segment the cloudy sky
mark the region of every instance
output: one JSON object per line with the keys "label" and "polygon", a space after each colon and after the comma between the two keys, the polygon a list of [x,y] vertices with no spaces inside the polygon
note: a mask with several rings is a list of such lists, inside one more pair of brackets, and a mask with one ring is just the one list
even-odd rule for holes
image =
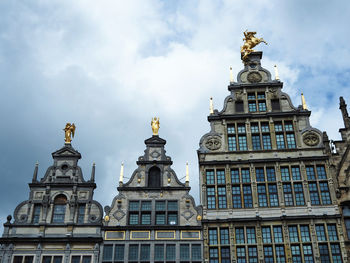
{"label": "cloudy sky", "polygon": [[273,72],[273,64],[278,65],[285,91],[291,95],[294,105],[300,105],[300,93],[304,92],[308,106],[312,110],[311,125],[328,132],[330,139],[339,139],[338,130],[343,125],[338,107],[339,96],[343,96],[350,104],[350,54],[349,50],[350,36],[348,29],[350,6],[350,1],[293,1],[263,0],[248,4],[244,1],[165,1],[153,0],[130,1],[0,1],[0,115],[1,119],[0,154],[0,222],[4,224],[7,215],[12,213],[18,203],[28,198],[28,184],[32,178],[35,162],[39,162],[39,178],[43,176],[47,168],[52,162],[51,153],[64,145],[63,129],[66,122],[74,122],[78,128],[72,145],[84,156],[80,162],[85,178],[89,178],[92,163],[96,161],[96,180],[98,187],[95,192],[95,197],[103,206],[109,205],[116,194],[121,161],[125,163],[125,176],[129,177],[136,167],[135,161],[144,151],[144,140],[151,136],[150,119],[154,116],[160,116],[160,136],[167,140],[166,150],[174,162],[173,167],[181,179],[185,172],[185,162],[189,160],[192,192],[198,201],[198,170],[196,150],[201,136],[210,130],[207,121],[209,97],[213,96],[215,108],[222,110],[224,98],[228,95],[229,67],[232,66],[235,76],[242,67],[239,50],[242,43],[243,31],[247,29],[255,31],[268,42],[268,46],[262,45],[256,49],[264,51],[263,66]]}

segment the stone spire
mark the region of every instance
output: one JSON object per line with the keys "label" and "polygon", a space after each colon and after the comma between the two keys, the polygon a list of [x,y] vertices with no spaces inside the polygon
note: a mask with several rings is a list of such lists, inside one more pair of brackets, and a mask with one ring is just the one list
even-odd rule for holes
{"label": "stone spire", "polygon": [[95,181],[95,162],[93,162],[93,164],[92,168],[90,181],[93,182]]}
{"label": "stone spire", "polygon": [[119,184],[120,186],[123,185],[124,170],[124,163],[122,162],[121,166],[120,175]]}
{"label": "stone spire", "polygon": [[32,182],[37,182],[38,168],[39,163],[37,162],[36,162],[34,171],[33,176]]}
{"label": "stone spire", "polygon": [[350,121],[347,109],[347,103],[346,105],[345,101],[343,97],[340,97],[340,104],[339,109],[341,110],[343,119],[344,125],[346,129],[350,128]]}

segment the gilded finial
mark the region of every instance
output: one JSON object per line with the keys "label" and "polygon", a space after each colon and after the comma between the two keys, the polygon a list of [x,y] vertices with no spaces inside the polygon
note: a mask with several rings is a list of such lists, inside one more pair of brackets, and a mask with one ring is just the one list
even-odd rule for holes
{"label": "gilded finial", "polygon": [[184,181],[189,182],[189,169],[188,162],[186,162],[186,180]]}
{"label": "gilded finial", "polygon": [[234,81],[232,70],[232,67],[230,67],[230,83],[233,83]]}
{"label": "gilded finial", "polygon": [[259,38],[255,37],[256,32],[248,32],[248,30],[247,29],[244,33],[245,38],[243,38],[243,42],[244,40],[245,42],[241,48],[242,59],[245,60],[246,60],[249,54],[253,52],[254,52],[254,47],[262,42],[266,44],[267,46],[267,42],[262,38]]}
{"label": "gilded finial", "polygon": [[213,98],[211,96],[210,98],[210,109],[209,107],[210,111],[210,114],[213,114],[214,112],[213,102]]}
{"label": "gilded finial", "polygon": [[280,80],[278,70],[277,65],[274,65],[275,76],[275,80]]}
{"label": "gilded finial", "polygon": [[303,94],[302,92],[301,94],[302,108],[303,110],[307,110],[307,107],[304,95]]}
{"label": "gilded finial", "polygon": [[71,144],[72,139],[74,136],[76,127],[74,123],[71,124],[69,123],[68,122],[63,130],[65,131],[65,144]]}
{"label": "gilded finial", "polygon": [[159,116],[157,119],[157,117],[153,117],[155,118],[152,118],[151,124],[153,135],[154,135],[158,136],[158,131],[160,127],[159,122]]}
{"label": "gilded finial", "polygon": [[120,176],[119,183],[123,184],[121,183],[123,183],[124,169],[124,164],[122,161],[120,172]]}

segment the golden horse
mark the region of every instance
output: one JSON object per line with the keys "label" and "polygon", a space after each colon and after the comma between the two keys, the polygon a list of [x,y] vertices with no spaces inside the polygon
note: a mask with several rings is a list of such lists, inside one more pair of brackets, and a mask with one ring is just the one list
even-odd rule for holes
{"label": "golden horse", "polygon": [[255,37],[256,32],[248,32],[247,29],[244,33],[245,38],[242,40],[245,41],[245,42],[241,48],[241,52],[243,55],[242,59],[244,60],[247,59],[248,55],[252,52],[254,51],[253,48],[262,42],[266,44],[267,46],[267,42],[262,38],[259,38]]}

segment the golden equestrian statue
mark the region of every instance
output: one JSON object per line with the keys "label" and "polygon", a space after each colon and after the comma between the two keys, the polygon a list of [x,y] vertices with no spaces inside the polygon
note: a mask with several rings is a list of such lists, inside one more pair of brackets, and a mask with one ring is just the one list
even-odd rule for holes
{"label": "golden equestrian statue", "polygon": [[74,123],[73,124],[67,123],[64,129],[62,130],[65,131],[65,142],[66,144],[70,144],[72,140],[73,136],[74,138],[75,129],[76,127]]}
{"label": "golden equestrian statue", "polygon": [[262,38],[259,38],[255,37],[256,32],[248,32],[248,30],[247,29],[244,33],[245,38],[242,40],[245,41],[245,42],[241,48],[241,52],[243,55],[242,59],[245,60],[247,59],[248,55],[252,52],[254,52],[253,48],[262,42],[266,44],[267,46],[267,42]]}
{"label": "golden equestrian statue", "polygon": [[158,135],[158,131],[160,127],[159,124],[159,118],[155,117],[153,119],[152,117],[151,125],[153,133],[153,135]]}

